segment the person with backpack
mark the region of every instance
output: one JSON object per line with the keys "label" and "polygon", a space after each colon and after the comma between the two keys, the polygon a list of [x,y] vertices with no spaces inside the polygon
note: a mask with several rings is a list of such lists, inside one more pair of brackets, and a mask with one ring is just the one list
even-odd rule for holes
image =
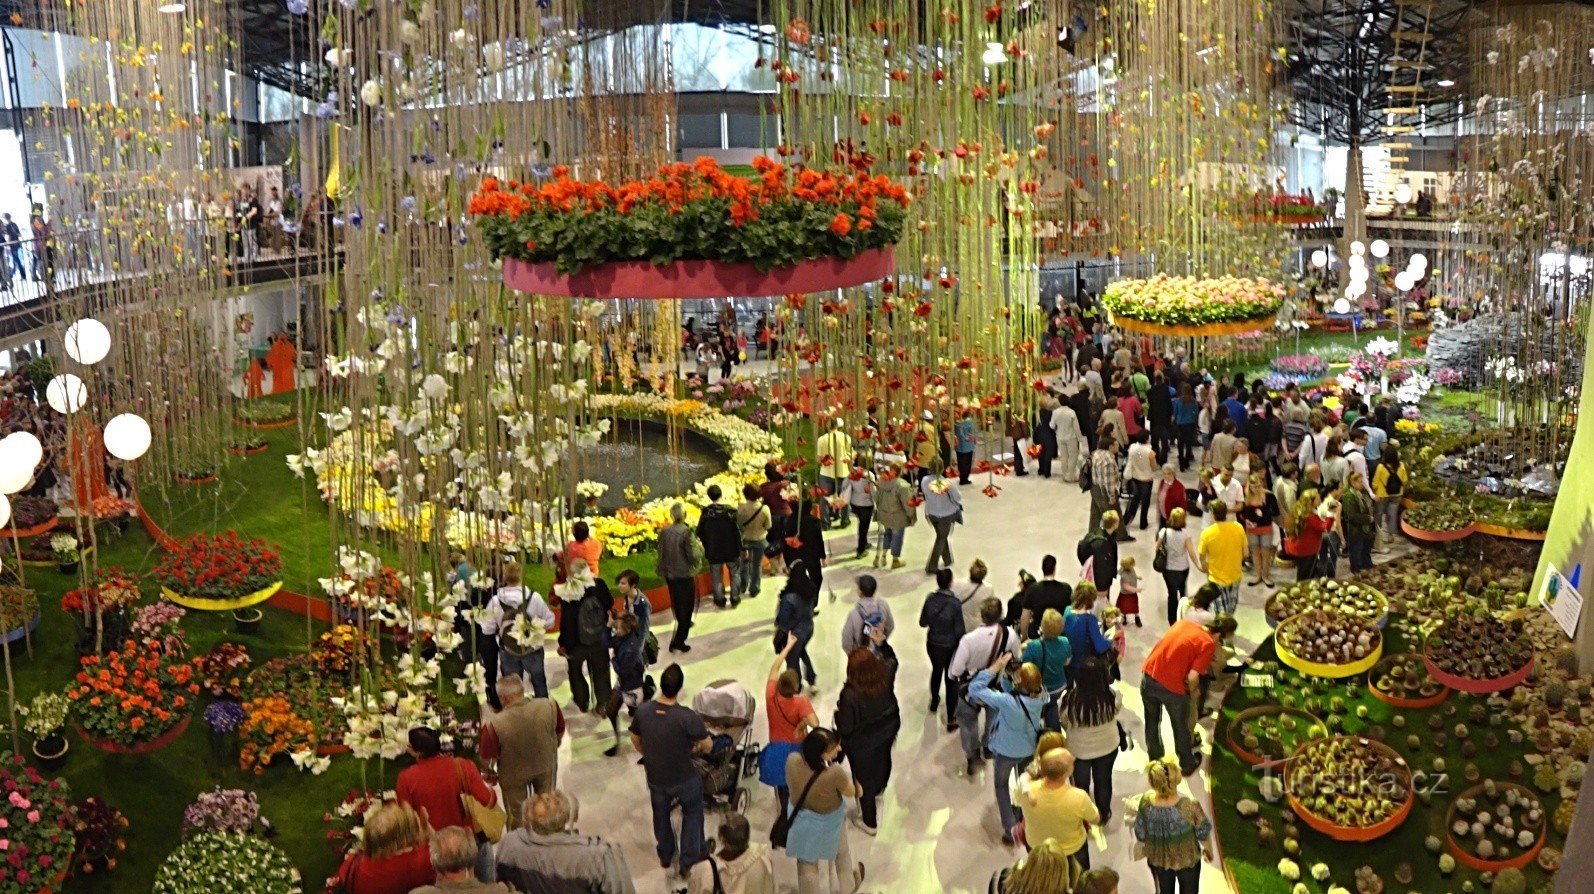
{"label": "person with backpack", "polygon": [[876,633],[880,638],[880,643],[894,632],[894,621],[889,604],[884,599],[877,596],[877,581],[872,575],[862,574],[856,580],[858,601],[845,620],[841,636],[843,654],[851,655],[856,649],[868,647],[877,642]]}
{"label": "person with backpack", "polygon": [[1380,458],[1373,473],[1373,492],[1377,500],[1377,516],[1381,523],[1384,537],[1378,551],[1387,551],[1387,543],[1399,537],[1399,524],[1404,486],[1407,478],[1407,471],[1401,461],[1399,445],[1396,441],[1388,441],[1382,446]]}
{"label": "person with backpack", "polygon": [[966,629],[962,606],[951,590],[953,576],[951,569],[944,568],[937,571],[936,587],[926,599],[921,609],[919,624],[926,629],[926,648],[931,665],[929,687],[931,696],[929,710],[933,716],[940,707],[942,683],[945,684],[947,709],[945,722],[948,733],[957,729],[953,710],[957,701],[956,690],[950,671],[951,664]]}
{"label": "person with backpack", "polygon": [[[613,598],[606,582],[591,575],[584,560],[576,559],[571,566],[571,577],[555,588],[565,612],[558,636],[558,654],[566,659],[573,703],[583,712],[604,710],[610,699],[611,689],[609,674],[609,627]],[[592,677],[589,688],[587,674]]]}
{"label": "person with backpack", "polygon": [[969,686],[969,700],[995,714],[989,748],[994,758],[994,787],[1004,844],[1012,844],[1017,820],[1011,798],[1010,780],[1015,770],[1023,767],[1032,759],[1038,738],[1044,727],[1044,714],[1048,701],[1041,672],[1034,664],[1022,664],[1011,684],[1004,679],[998,688],[995,684],[1014,656],[1010,651],[1002,651],[989,666],[975,675]]}
{"label": "person with backpack", "polygon": [[484,635],[497,637],[500,675],[519,675],[530,682],[534,694],[540,699],[548,696],[544,656],[544,633],[556,625],[556,618],[541,595],[527,590],[521,583],[522,575],[519,564],[511,564],[503,571],[503,583],[484,609],[479,624]]}
{"label": "person with backpack", "polygon": [[1088,569],[1084,574],[1094,585],[1097,591],[1104,596],[1109,595],[1118,570],[1118,539],[1115,535],[1121,523],[1117,510],[1109,509],[1102,513],[1096,526],[1079,541],[1076,547],[1076,556],[1083,567]]}
{"label": "person with backpack", "polygon": [[753,598],[758,596],[761,585],[762,566],[768,533],[773,522],[769,508],[762,502],[758,486],[748,483],[743,486],[744,502],[736,509],[736,524],[741,546],[736,565],[733,570],[731,586],[731,601],[734,606],[744,597]]}
{"label": "person with backpack", "polygon": [[[973,702],[966,696],[964,688],[982,668],[993,665],[1001,654],[1016,657],[1021,638],[1003,623],[1003,605],[996,596],[983,599],[980,606],[981,627],[964,635],[960,640],[950,668],[951,678],[959,683],[955,708],[961,743],[966,760],[967,775],[972,779],[980,762],[990,755],[989,743],[996,715],[989,707]],[[982,727],[979,721],[982,710],[986,716]],[[1005,775],[1001,780],[1001,786],[1006,787]]]}
{"label": "person with backpack", "polygon": [[702,510],[696,529],[696,535],[700,543],[708,569],[714,603],[719,609],[739,604],[739,597],[727,597],[727,572],[738,559],[743,547],[735,510],[720,502],[723,492],[718,484],[710,484],[705,491],[711,504]]}
{"label": "person with backpack", "polygon": [[612,620],[612,664],[616,674],[617,685],[605,703],[603,709],[611,724],[614,738],[614,744],[604,752],[606,756],[615,756],[619,749],[618,715],[621,707],[626,708],[631,718],[648,695],[644,642],[636,615],[628,611],[621,611]]}

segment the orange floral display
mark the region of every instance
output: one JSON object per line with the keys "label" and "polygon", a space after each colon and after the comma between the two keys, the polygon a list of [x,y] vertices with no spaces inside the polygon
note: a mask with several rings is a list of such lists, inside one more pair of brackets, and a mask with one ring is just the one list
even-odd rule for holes
{"label": "orange floral display", "polygon": [[302,749],[314,750],[319,738],[314,724],[297,714],[285,696],[276,695],[247,700],[243,706],[247,716],[239,730],[242,746],[239,759],[240,767],[261,776],[278,756]]}
{"label": "orange floral display", "polygon": [[886,176],[869,173],[874,158],[862,152],[847,159],[847,168],[824,170],[782,164],[762,156],[754,159],[754,177],[731,175],[710,158],[664,166],[654,178],[617,184],[575,180],[565,166],[553,167],[550,180],[540,184],[486,177],[469,204],[495,257],[554,264],[565,275],[605,262],[646,260],[659,265],[685,259],[753,263],[761,272],[819,258],[851,258],[862,252],[895,244],[900,239],[910,197],[906,189]]}
{"label": "orange floral display", "polygon": [[193,696],[200,692],[192,666],[149,640],[128,640],[117,650],[102,656],[84,656],[73,686],[68,691],[75,721],[91,738],[127,746],[151,743],[175,727],[189,715]]}

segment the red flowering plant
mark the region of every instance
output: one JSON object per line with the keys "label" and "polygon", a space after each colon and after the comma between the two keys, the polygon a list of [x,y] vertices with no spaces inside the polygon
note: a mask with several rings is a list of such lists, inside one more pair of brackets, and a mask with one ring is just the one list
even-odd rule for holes
{"label": "red flowering plant", "polygon": [[178,725],[188,714],[192,697],[201,691],[192,665],[165,651],[153,640],[136,641],[128,638],[118,649],[103,656],[89,654],[81,659],[81,669],[66,693],[73,704],[73,718],[91,738],[127,746],[152,742]]}
{"label": "red flowering plant", "polygon": [[553,167],[551,179],[541,184],[485,178],[467,208],[476,217],[493,256],[536,263],[551,262],[564,275],[610,261],[644,260],[659,264],[692,259],[752,263],[761,271],[823,257],[851,258],[864,251],[894,245],[901,237],[910,197],[905,188],[885,176],[870,174],[871,155],[851,156],[845,168],[815,169],[756,157],[753,178],[731,175],[709,157],[663,166],[654,177],[617,184],[574,179],[566,166]]}
{"label": "red flowering plant", "polygon": [[109,613],[121,611],[135,605],[140,597],[140,591],[136,578],[116,566],[103,566],[98,569],[95,584],[86,590],[74,589],[63,594],[60,605],[62,610],[69,614],[86,618],[98,611]]}
{"label": "red flowering plant", "polygon": [[192,659],[202,689],[217,697],[240,698],[244,680],[251,663],[251,659],[245,646],[237,643],[224,642],[218,644],[208,652]]}
{"label": "red flowering plant", "polygon": [[117,855],[126,848],[125,836],[129,823],[123,812],[97,797],[91,797],[75,802],[72,828],[76,839],[73,859],[75,871],[84,874],[91,874],[101,869],[111,871],[117,867]]}
{"label": "red flowering plant", "polygon": [[0,864],[0,894],[34,894],[54,888],[69,869],[74,848],[73,815],[68,786],[59,779],[45,779],[19,756],[5,755],[0,761],[0,837],[7,842]]}
{"label": "red flowering plant", "polygon": [[264,541],[257,538],[245,538],[231,530],[221,534],[195,534],[177,543],[154,570],[154,576],[163,588],[190,598],[217,600],[237,599],[262,590],[281,579],[282,562],[278,553],[268,549]]}

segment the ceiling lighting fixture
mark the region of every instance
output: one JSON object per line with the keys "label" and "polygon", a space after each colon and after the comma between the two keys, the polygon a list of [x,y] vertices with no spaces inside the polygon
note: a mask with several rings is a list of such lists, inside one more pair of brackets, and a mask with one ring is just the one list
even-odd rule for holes
{"label": "ceiling lighting fixture", "polygon": [[999,42],[988,42],[981,58],[984,65],[989,66],[995,66],[1003,64],[1008,61],[1004,46]]}
{"label": "ceiling lighting fixture", "polygon": [[176,14],[186,11],[186,4],[183,2],[169,2],[160,4],[157,8],[157,12],[165,14]]}
{"label": "ceiling lighting fixture", "polygon": [[1450,78],[1442,78],[1436,81],[1436,86],[1443,88],[1447,88],[1455,86],[1456,82]]}

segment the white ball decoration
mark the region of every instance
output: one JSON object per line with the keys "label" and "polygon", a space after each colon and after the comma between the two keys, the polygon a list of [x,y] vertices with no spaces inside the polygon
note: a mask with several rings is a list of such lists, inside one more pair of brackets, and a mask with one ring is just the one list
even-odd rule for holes
{"label": "white ball decoration", "polygon": [[1397,289],[1401,291],[1410,291],[1416,284],[1416,278],[1411,271],[1403,271],[1395,275],[1394,282]]}
{"label": "white ball decoration", "polygon": [[46,396],[48,404],[59,413],[70,414],[79,411],[87,403],[88,395],[86,386],[82,379],[72,374],[62,374],[54,377],[47,385]]}
{"label": "white ball decoration", "polygon": [[104,324],[92,318],[84,318],[73,323],[67,328],[64,339],[64,348],[69,357],[83,365],[92,365],[101,361],[108,355],[111,345],[111,334]]}
{"label": "white ball decoration", "polygon": [[[0,494],[10,495],[20,492],[33,478],[35,464],[23,463],[18,447],[8,439],[0,442]],[[8,503],[6,512],[10,512]]]}
{"label": "white ball decoration", "polygon": [[36,436],[30,432],[18,431],[6,436],[0,443],[13,452],[9,455],[30,471],[34,469],[43,458],[42,444]]}
{"label": "white ball decoration", "polygon": [[1350,313],[1350,302],[1345,298],[1339,298],[1334,302],[1333,309],[1334,313],[1342,315]]}
{"label": "white ball decoration", "polygon": [[1370,278],[1370,273],[1366,266],[1358,266],[1350,269],[1348,274],[1350,282],[1357,283],[1364,283]]}
{"label": "white ball decoration", "polygon": [[1410,203],[1413,198],[1413,189],[1409,184],[1401,183],[1394,188],[1394,199],[1397,204],[1404,205]]}
{"label": "white ball decoration", "polygon": [[1390,248],[1388,244],[1385,240],[1379,239],[1373,241],[1369,247],[1370,254],[1376,258],[1384,258],[1388,256],[1390,252]]}
{"label": "white ball decoration", "polygon": [[1326,267],[1328,259],[1327,252],[1321,248],[1312,253],[1311,258],[1311,263],[1314,267],[1321,268]]}
{"label": "white ball decoration", "polygon": [[147,452],[151,444],[151,430],[147,422],[140,416],[130,413],[124,413],[113,418],[106,424],[103,434],[104,446],[110,454],[124,461],[137,460]]}
{"label": "white ball decoration", "polygon": [[1351,254],[1354,256],[1360,256],[1364,254],[1366,247],[1362,241],[1356,240],[1351,243],[1350,248]]}
{"label": "white ball decoration", "polygon": [[1415,271],[1427,270],[1428,260],[1426,256],[1419,252],[1412,255],[1408,263],[1409,267]]}
{"label": "white ball decoration", "polygon": [[1346,287],[1345,292],[1346,297],[1350,299],[1356,299],[1361,297],[1366,294],[1367,288],[1364,282],[1352,282]]}
{"label": "white ball decoration", "polygon": [[11,517],[11,508],[9,498],[4,494],[0,494],[0,529],[7,526]]}
{"label": "white ball decoration", "polygon": [[1356,254],[1349,257],[1348,266],[1351,271],[1367,268],[1367,262],[1365,256],[1360,254]]}

